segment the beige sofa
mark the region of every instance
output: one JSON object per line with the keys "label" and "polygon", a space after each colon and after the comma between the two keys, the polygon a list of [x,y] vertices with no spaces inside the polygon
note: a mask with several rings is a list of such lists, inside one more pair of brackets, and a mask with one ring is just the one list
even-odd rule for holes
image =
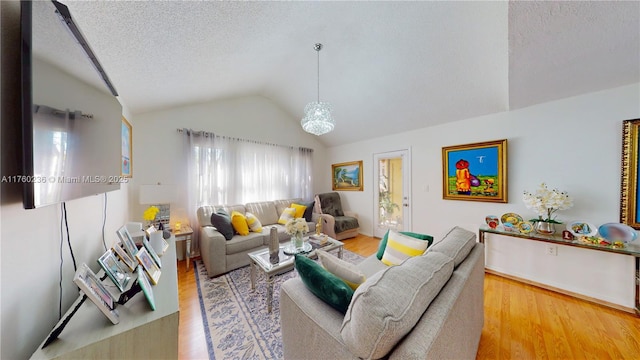
{"label": "beige sofa", "polygon": [[[476,242],[475,233],[457,227],[450,230],[442,240],[432,245],[423,256],[409,259],[398,266],[386,267],[373,255],[356,266],[368,277],[366,281],[356,290],[345,316],[325,303],[309,291],[299,277],[287,280],[281,287],[280,308],[284,359],[349,359],[372,358],[397,359],[475,359],[484,322],[483,301],[484,257],[484,245]],[[411,311],[396,305],[404,300],[410,306],[430,296],[434,299],[425,308],[413,307]],[[411,286],[413,280],[424,282],[419,286]],[[409,333],[399,331],[403,326]],[[439,283],[434,279],[439,277]]]}
{"label": "beige sofa", "polygon": [[[284,226],[277,223],[283,211],[293,203],[301,203],[301,198],[249,203],[242,205],[228,205],[202,206],[197,209],[197,214],[199,225],[199,236],[201,256],[209,277],[213,277],[250,264],[248,253],[268,246],[269,240],[270,228],[275,227],[278,231],[278,236],[281,243],[290,240],[290,236],[284,231]],[[263,231],[259,233],[251,232],[245,236],[235,234],[231,240],[226,240],[224,236],[211,225],[211,214],[222,208],[230,214],[233,210],[245,214],[249,212],[255,215],[263,226]],[[310,232],[315,231],[315,223],[318,219],[318,215],[314,213],[312,222],[308,222]]]}

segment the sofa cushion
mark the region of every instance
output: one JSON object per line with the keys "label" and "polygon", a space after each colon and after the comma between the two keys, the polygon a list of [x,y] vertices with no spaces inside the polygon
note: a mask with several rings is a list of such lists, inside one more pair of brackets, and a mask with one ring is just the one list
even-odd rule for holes
{"label": "sofa cushion", "polygon": [[231,223],[236,233],[241,234],[239,235],[245,236],[249,234],[249,229],[245,215],[237,211],[233,211],[231,214]]}
{"label": "sofa cushion", "polygon": [[354,217],[348,216],[336,216],[338,217],[334,217],[335,221],[335,224],[334,229],[336,233],[341,233],[341,232],[353,229],[359,228],[359,226],[358,219]]}
{"label": "sofa cushion", "polygon": [[200,207],[197,210],[197,214],[198,222],[201,227],[212,226],[211,221],[211,215],[216,212],[215,211],[215,206],[205,205]]}
{"label": "sofa cushion", "polygon": [[334,255],[319,249],[315,251],[321,265],[328,271],[342,280],[350,287],[354,290],[362,284],[366,279],[365,275],[353,264],[339,258]]}
{"label": "sofa cushion", "polygon": [[295,218],[302,218],[306,209],[306,206],[304,205],[299,204],[295,203],[291,203],[289,207],[293,208],[296,210],[295,213]]}
{"label": "sofa cushion", "polygon": [[277,200],[273,201],[275,205],[277,214],[279,217],[285,209],[289,207],[291,203],[298,203],[303,200],[299,198],[294,198],[296,199],[291,199]]}
{"label": "sofa cushion", "polygon": [[275,202],[271,201],[264,202],[259,202],[249,203],[245,205],[247,212],[250,212],[256,216],[262,225],[267,225],[276,224],[279,216],[276,210]]}
{"label": "sofa cushion", "polygon": [[233,236],[231,240],[226,241],[225,245],[226,245],[225,249],[227,255],[250,251],[259,249],[260,247],[264,246],[264,242],[265,234],[259,233],[254,233],[252,232],[245,236],[237,235]]}
{"label": "sofa cushion", "polygon": [[425,251],[429,243],[425,241],[404,235],[394,230],[389,230],[388,235],[388,241],[381,261],[388,266],[399,265],[404,261],[411,257],[422,255]]}
{"label": "sofa cushion", "polygon": [[220,209],[215,213],[211,215],[211,224],[224,236],[226,240],[230,240],[234,235],[234,230],[231,224],[231,219],[228,213],[224,209]]}
{"label": "sofa cushion", "polygon": [[429,251],[433,251],[442,253],[454,259],[455,267],[462,263],[476,243],[476,235],[472,232],[457,226],[453,228],[444,236],[442,240],[436,243],[429,248]]}
{"label": "sofa cushion", "polygon": [[286,208],[282,213],[278,221],[278,224],[286,225],[286,224],[289,220],[293,220],[295,218],[295,214],[296,210],[293,208]]}
{"label": "sofa cushion", "polygon": [[346,312],[340,332],[343,340],[348,349],[357,357],[377,359],[386,356],[405,335],[411,331],[431,302],[438,294],[453,272],[453,260],[444,254],[432,252],[421,256],[411,258],[400,265],[391,267],[372,276],[354,292],[351,304]]}
{"label": "sofa cushion", "polygon": [[244,215],[246,215],[246,221],[248,226],[251,231],[256,232],[262,232],[262,225],[259,219],[253,214],[249,212],[248,212]]}
{"label": "sofa cushion", "polygon": [[295,266],[302,281],[312,293],[335,309],[344,314],[349,306],[354,292],[344,281],[329,272],[312,260],[302,255],[295,255]]}
{"label": "sofa cushion", "polygon": [[[401,234],[409,236],[414,238],[428,241],[428,247],[433,243],[433,237],[430,235],[415,233],[414,232],[400,231]],[[383,259],[382,258],[387,244],[389,231],[387,231],[379,243],[379,247],[376,255],[379,260]]]}
{"label": "sofa cushion", "polygon": [[339,194],[335,192],[319,194],[316,196],[320,203],[320,207],[323,214],[328,214],[335,217],[344,216],[343,209],[341,204],[341,200]]}

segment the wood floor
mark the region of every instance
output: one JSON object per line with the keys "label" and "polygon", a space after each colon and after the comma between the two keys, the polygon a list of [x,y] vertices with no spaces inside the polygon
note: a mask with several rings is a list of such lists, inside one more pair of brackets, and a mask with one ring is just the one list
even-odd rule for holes
{"label": "wood floor", "polygon": [[[485,274],[485,322],[476,359],[640,359],[640,318],[633,315],[493,275]],[[208,354],[193,267],[187,272],[185,262],[181,260],[178,264],[179,298],[180,304],[179,359],[208,359]],[[353,239],[344,240],[345,249],[367,257],[376,252],[379,240],[361,235]]]}

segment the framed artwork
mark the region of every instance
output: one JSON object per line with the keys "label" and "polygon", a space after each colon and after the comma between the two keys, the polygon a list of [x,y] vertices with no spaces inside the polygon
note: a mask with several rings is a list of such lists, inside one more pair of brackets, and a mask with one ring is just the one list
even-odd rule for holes
{"label": "framed artwork", "polygon": [[452,146],[442,148],[443,170],[443,199],[507,203],[507,139]]}
{"label": "framed artwork", "polygon": [[132,177],[132,127],[130,123],[125,119],[127,118],[122,117],[121,134],[121,175],[124,177]]}
{"label": "framed artwork", "polygon": [[640,119],[623,120],[622,145],[622,160],[620,214],[620,222],[630,226],[635,229],[640,229],[640,218],[637,201],[639,197],[638,194],[638,152],[639,150],[638,143]]}
{"label": "framed artwork", "polygon": [[156,309],[153,291],[146,274],[143,272],[141,264],[137,268],[137,282],[140,286],[152,310]]}
{"label": "framed artwork", "polygon": [[147,251],[145,247],[142,247],[135,255],[153,284],[156,285],[158,282],[161,275],[161,271],[150,255]]}
{"label": "framed artwork", "polygon": [[123,226],[117,230],[117,234],[121,241],[124,246],[125,249],[129,255],[130,255],[133,259],[138,251],[138,250],[136,245],[130,234],[126,228],[127,227]]}
{"label": "framed artwork", "polygon": [[147,251],[153,259],[156,264],[159,268],[162,268],[161,260],[150,243],[146,238],[147,237],[143,237],[143,246],[145,247]]}
{"label": "framed artwork", "polygon": [[101,311],[113,324],[119,324],[119,315],[115,307],[116,303],[112,296],[89,267],[84,262],[76,271],[73,281],[82,291]]}
{"label": "framed artwork", "polygon": [[122,267],[115,254],[113,250],[109,248],[97,261],[111,280],[117,287],[121,292],[123,292],[131,278],[127,273]]}
{"label": "framed artwork", "polygon": [[332,190],[337,191],[363,191],[363,182],[362,178],[363,168],[363,161],[354,161],[352,162],[347,162],[335,164],[332,164]]}
{"label": "framed artwork", "polygon": [[134,271],[137,264],[137,260],[129,255],[123,248],[120,241],[116,241],[112,247],[112,249],[124,264],[128,267],[130,271]]}

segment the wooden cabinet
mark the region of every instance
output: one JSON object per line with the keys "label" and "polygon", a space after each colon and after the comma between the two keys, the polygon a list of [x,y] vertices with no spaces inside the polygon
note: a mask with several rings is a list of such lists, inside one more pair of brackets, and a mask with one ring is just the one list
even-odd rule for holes
{"label": "wooden cabinet", "polygon": [[482,226],[479,231],[479,241],[485,244],[486,257],[485,268],[487,272],[511,278],[544,288],[640,315],[640,241],[631,242],[624,248],[620,249],[584,243],[578,240],[565,240],[559,234],[547,236],[533,233],[525,234],[497,230]]}
{"label": "wooden cabinet", "polygon": [[[90,300],[85,301],[71,319],[58,338],[45,349],[41,349],[43,341],[30,359],[110,358],[115,359],[178,359],[178,335],[179,313],[175,237],[169,239],[169,246],[162,258],[162,273],[159,283],[153,287],[156,309],[152,311],[143,293],[138,293],[125,304],[117,307],[120,317],[120,324],[113,325]],[[63,318],[76,306],[77,301]]]}

